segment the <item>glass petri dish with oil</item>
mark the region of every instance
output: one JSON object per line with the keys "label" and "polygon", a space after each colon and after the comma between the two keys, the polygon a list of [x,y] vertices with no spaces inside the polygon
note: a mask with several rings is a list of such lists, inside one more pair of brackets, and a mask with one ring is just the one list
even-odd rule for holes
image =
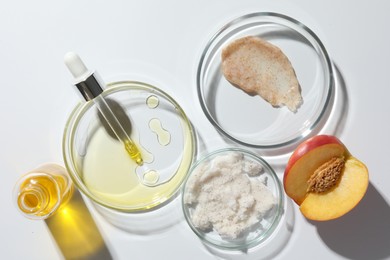
{"label": "glass petri dish with oil", "polygon": [[103,207],[125,212],[139,212],[150,210],[167,202],[176,195],[192,163],[196,148],[193,128],[185,113],[176,101],[163,91],[153,86],[141,82],[127,81],[110,83],[103,94],[130,137],[141,153],[143,161],[141,165],[132,160],[123,145],[106,126],[93,102],[80,103],[73,111],[68,121],[64,132],[63,143],[63,153],[66,166],[76,186],[89,198]]}

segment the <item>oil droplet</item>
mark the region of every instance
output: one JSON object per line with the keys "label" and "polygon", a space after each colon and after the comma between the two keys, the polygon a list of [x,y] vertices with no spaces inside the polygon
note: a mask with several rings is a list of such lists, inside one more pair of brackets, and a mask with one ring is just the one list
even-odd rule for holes
{"label": "oil droplet", "polygon": [[152,95],[148,97],[146,101],[147,106],[152,109],[156,108],[159,104],[159,100],[157,96],[153,95]]}
{"label": "oil droplet", "polygon": [[159,173],[157,171],[153,170],[148,170],[150,171],[145,172],[143,176],[143,178],[144,184],[149,185],[153,185],[157,183],[159,179]]}
{"label": "oil droplet", "polygon": [[170,133],[165,129],[163,128],[160,120],[155,118],[154,118],[149,121],[149,126],[152,131],[157,134],[158,141],[160,144],[161,145],[166,146],[170,143],[171,137]]}

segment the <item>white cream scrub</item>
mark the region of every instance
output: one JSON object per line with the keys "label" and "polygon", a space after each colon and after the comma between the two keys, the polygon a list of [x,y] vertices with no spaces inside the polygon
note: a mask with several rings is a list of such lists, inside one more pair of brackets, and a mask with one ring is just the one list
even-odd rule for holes
{"label": "white cream scrub", "polygon": [[261,165],[253,161],[247,160],[242,153],[237,152],[233,152],[228,154],[218,156],[210,161],[204,162],[193,172],[187,183],[187,187],[184,197],[184,203],[193,207],[192,220],[194,226],[201,230],[206,231],[214,229],[222,238],[229,239],[233,239],[240,238],[244,232],[250,230],[250,228],[261,221],[264,216],[276,205],[276,199],[271,192],[266,186],[266,177],[262,175],[263,170]]}

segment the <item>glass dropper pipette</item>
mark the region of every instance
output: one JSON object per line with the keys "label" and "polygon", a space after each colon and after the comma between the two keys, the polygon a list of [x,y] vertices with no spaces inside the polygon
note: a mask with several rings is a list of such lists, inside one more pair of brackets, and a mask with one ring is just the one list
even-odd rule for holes
{"label": "glass dropper pipette", "polygon": [[97,78],[96,73],[87,69],[87,68],[79,56],[73,52],[68,52],[64,58],[64,62],[75,79],[76,83],[74,83],[86,101],[93,101],[99,111],[119,141],[123,143],[125,149],[132,159],[139,165],[143,165],[143,160],[140,152],[138,148],[128,135],[120,121],[114,113],[108,102],[105,99],[102,94],[104,84]]}

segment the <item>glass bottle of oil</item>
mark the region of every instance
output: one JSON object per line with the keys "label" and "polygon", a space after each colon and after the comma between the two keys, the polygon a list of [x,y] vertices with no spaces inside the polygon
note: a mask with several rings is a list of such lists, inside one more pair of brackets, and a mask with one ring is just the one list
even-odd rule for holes
{"label": "glass bottle of oil", "polygon": [[28,173],[20,178],[14,188],[14,197],[17,207],[22,214],[27,217],[33,219],[46,219],[55,213],[60,207],[68,202],[73,192],[73,185],[65,169],[61,166],[54,164],[45,164]]}

